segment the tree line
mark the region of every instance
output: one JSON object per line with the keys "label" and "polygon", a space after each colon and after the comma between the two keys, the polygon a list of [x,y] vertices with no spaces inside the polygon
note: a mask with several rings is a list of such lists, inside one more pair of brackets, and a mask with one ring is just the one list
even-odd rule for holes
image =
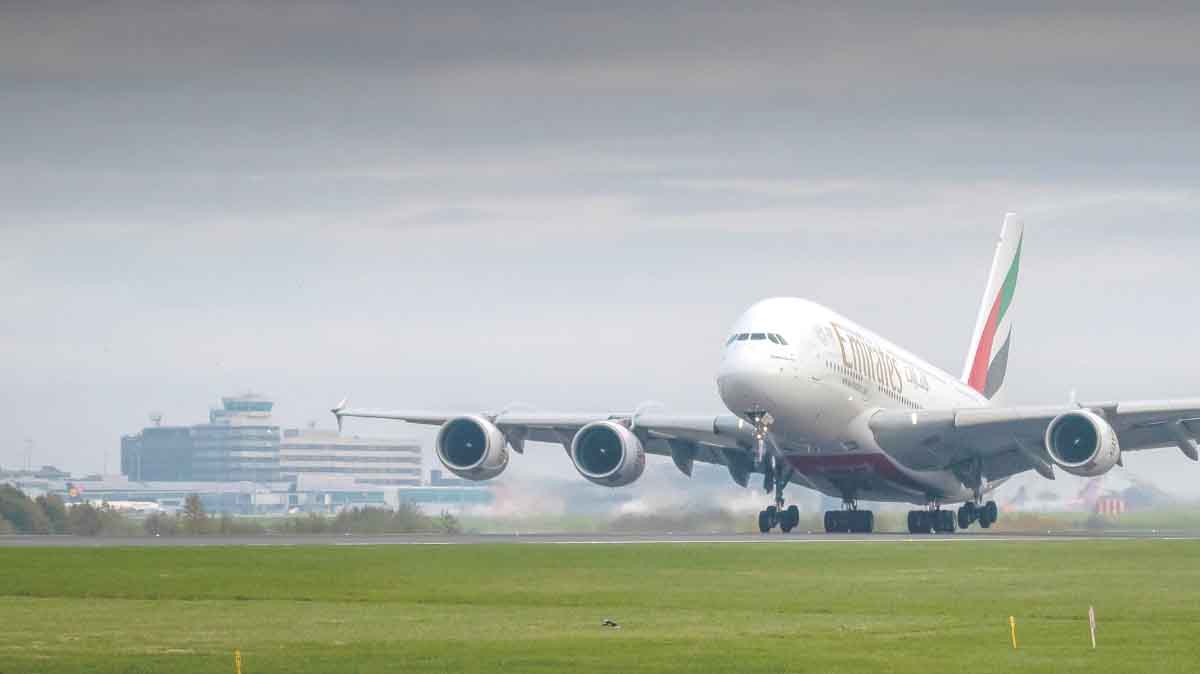
{"label": "tree line", "polygon": [[206,511],[199,496],[195,493],[188,496],[181,511],[175,514],[153,513],[144,517],[134,517],[103,504],[97,507],[89,503],[68,504],[58,495],[51,494],[31,498],[14,486],[0,484],[0,534],[68,534],[84,536],[141,536],[314,534],[461,533],[461,526],[457,518],[447,512],[431,517],[414,504],[403,501],[397,510],[370,507],[345,509],[333,517],[316,513],[269,518],[239,518],[226,513],[212,515]]}

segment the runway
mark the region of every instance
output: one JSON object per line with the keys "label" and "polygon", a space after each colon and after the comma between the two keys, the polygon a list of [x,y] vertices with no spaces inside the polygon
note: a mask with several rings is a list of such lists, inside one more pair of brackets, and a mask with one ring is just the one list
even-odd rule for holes
{"label": "runway", "polygon": [[916,535],[896,533],[850,534],[805,533],[801,534],[679,534],[670,532],[637,534],[486,534],[297,535],[134,537],[92,537],[45,535],[0,535],[0,547],[192,547],[215,546],[365,546],[392,545],[471,545],[494,544],[535,545],[718,544],[748,544],[771,545],[807,544],[890,544],[931,542],[946,543],[1059,542],[1109,540],[1200,540],[1200,531],[1111,531],[1100,533],[1077,531],[1051,532],[1042,533],[998,533],[964,532],[940,535]]}

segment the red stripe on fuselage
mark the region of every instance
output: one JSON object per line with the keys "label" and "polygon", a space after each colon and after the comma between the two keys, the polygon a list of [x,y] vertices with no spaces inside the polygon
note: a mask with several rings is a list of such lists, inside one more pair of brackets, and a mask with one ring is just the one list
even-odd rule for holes
{"label": "red stripe on fuselage", "polygon": [[895,463],[884,454],[876,453],[862,453],[856,454],[822,455],[792,455],[787,457],[788,463],[798,472],[808,475],[822,475],[848,473],[858,469],[864,469],[886,481],[922,491],[926,490],[925,486],[915,481],[899,469]]}

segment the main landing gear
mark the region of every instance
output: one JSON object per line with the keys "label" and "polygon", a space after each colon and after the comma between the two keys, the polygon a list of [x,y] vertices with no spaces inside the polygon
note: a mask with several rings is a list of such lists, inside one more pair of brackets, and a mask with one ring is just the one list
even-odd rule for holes
{"label": "main landing gear", "polygon": [[981,506],[974,503],[967,503],[960,507],[957,514],[957,521],[959,529],[966,529],[974,522],[978,522],[982,528],[988,528],[998,520],[998,508],[995,501],[989,501]]}
{"label": "main landing gear", "polygon": [[989,501],[981,506],[974,503],[966,503],[958,509],[957,514],[951,510],[944,510],[935,504],[931,509],[909,511],[907,519],[908,532],[912,534],[954,533],[956,529],[966,529],[974,522],[978,522],[982,528],[989,528],[998,518],[998,509],[994,501]]}
{"label": "main landing gear", "polygon": [[826,511],[824,517],[824,526],[826,533],[872,533],[874,528],[874,515],[872,510],[859,510],[855,499],[844,499],[844,510]]}
{"label": "main landing gear", "polygon": [[935,509],[909,511],[907,519],[907,525],[909,533],[914,534],[945,533],[953,533],[955,529],[955,512],[948,510]]}

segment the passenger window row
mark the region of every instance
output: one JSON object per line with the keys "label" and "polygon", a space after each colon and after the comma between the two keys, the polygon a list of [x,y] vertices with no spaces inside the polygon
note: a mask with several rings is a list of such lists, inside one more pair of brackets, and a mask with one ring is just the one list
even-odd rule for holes
{"label": "passenger window row", "polygon": [[736,341],[745,341],[749,340],[753,341],[768,340],[776,344],[788,346],[788,342],[778,333],[739,333],[731,336],[726,343],[726,347]]}

